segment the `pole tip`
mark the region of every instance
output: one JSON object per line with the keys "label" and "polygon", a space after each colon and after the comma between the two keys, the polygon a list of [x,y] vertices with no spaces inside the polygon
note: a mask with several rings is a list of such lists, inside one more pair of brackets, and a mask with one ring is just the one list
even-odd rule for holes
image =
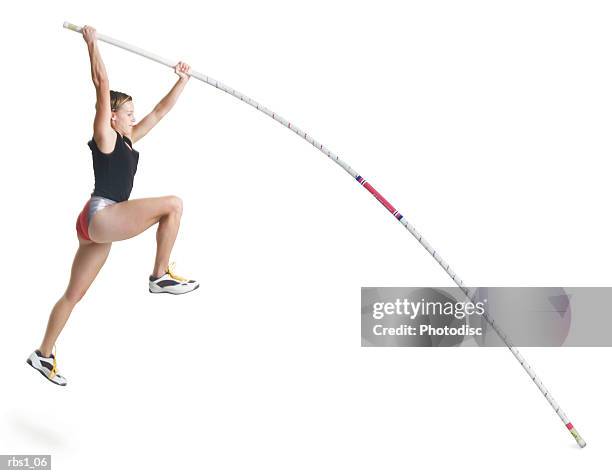
{"label": "pole tip", "polygon": [[584,440],[574,427],[571,422],[569,422],[565,425],[575,439],[578,444],[580,448],[584,448],[586,446],[586,442]]}
{"label": "pole tip", "polygon": [[79,27],[78,26],[64,20],[63,27],[71,30],[76,32],[80,32],[81,28]]}

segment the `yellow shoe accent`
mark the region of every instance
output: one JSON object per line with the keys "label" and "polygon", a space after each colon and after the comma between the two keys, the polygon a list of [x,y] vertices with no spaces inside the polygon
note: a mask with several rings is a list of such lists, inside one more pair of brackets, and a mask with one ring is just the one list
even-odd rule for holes
{"label": "yellow shoe accent", "polygon": [[51,371],[50,372],[49,379],[53,379],[56,376],[57,372],[56,352],[56,348],[54,344],[53,355],[53,367]]}
{"label": "yellow shoe accent", "polygon": [[178,281],[182,281],[185,282],[190,281],[186,278],[182,277],[174,273],[175,263],[173,262],[171,263],[170,263],[166,272],[174,279]]}

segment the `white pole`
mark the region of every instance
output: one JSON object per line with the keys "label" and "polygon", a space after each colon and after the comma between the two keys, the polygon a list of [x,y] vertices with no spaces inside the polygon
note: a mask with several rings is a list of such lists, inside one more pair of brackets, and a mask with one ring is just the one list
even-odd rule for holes
{"label": "white pole", "polygon": [[[410,232],[433,257],[470,300],[472,300],[474,294],[463,282],[437,252],[407,220],[371,185],[346,163],[330,150],[293,124],[240,92],[214,79],[196,71],[192,70],[190,75],[195,78],[227,93],[237,98],[264,113],[291,130],[322,152],[339,165],[373,195]],[[516,348],[512,346],[507,337],[493,320],[484,314],[485,320],[489,323],[509,349],[558,415],[581,448],[585,447],[586,443],[573,426],[565,414],[530,366]],[[174,69],[177,62],[174,62],[139,48],[104,35],[97,33],[97,39],[139,55]],[[63,27],[80,33],[83,28],[65,21]]]}

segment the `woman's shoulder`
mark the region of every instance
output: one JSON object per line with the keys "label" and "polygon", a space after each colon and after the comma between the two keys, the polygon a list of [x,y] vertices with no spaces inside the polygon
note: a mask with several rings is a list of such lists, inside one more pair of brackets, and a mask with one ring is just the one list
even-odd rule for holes
{"label": "woman's shoulder", "polygon": [[116,138],[115,139],[115,143],[114,147],[112,151],[108,153],[102,152],[99,147],[95,140],[95,137],[92,136],[91,140],[88,143],[88,145],[92,151],[96,151],[103,155],[112,155],[115,151],[117,147],[117,142],[121,136],[115,129]]}

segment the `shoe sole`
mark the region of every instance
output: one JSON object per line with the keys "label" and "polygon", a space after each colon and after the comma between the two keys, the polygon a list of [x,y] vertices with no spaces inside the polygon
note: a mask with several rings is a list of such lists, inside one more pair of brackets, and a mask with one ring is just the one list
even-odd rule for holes
{"label": "shoe sole", "polygon": [[63,385],[56,382],[55,382],[47,377],[42,370],[35,368],[30,358],[29,359],[28,357],[27,362],[33,369],[37,371],[48,381],[56,385],[60,386],[64,386],[68,385],[66,384]]}
{"label": "shoe sole", "polygon": [[196,290],[200,287],[199,283],[195,288],[189,291],[187,291],[183,293],[173,293],[169,291],[152,291],[149,287],[149,292],[153,294],[162,294],[179,295],[188,294],[186,293],[192,292]]}

